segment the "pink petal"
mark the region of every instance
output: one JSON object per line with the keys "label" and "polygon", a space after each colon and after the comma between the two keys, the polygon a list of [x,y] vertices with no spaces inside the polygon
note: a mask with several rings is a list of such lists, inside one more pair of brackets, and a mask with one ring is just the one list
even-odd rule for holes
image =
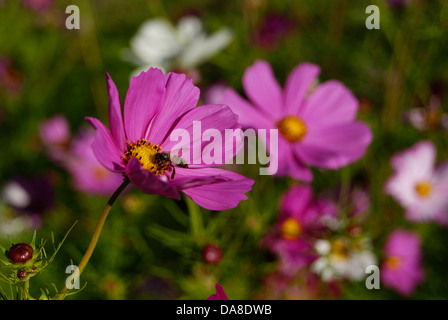
{"label": "pink petal", "polygon": [[178,190],[186,189],[213,183],[220,182],[228,181],[229,179],[221,175],[215,175],[201,174],[201,170],[186,168],[176,167],[174,176],[173,180],[169,180],[169,184]]}
{"label": "pink petal", "polygon": [[329,124],[333,124],[355,120],[358,108],[358,102],[350,90],[344,86],[340,81],[330,80],[319,85],[312,93],[301,110],[299,116],[301,116],[309,126],[328,126]]}
{"label": "pink petal", "polygon": [[151,68],[147,71],[141,73],[137,76],[131,78],[130,84],[127,93],[124,106],[124,122],[128,140],[132,143],[145,137],[149,125],[154,116],[158,114],[165,100],[165,79],[161,69]]}
{"label": "pink petal", "polygon": [[303,141],[294,145],[294,152],[307,164],[321,168],[330,169],[337,169],[358,160],[363,156],[372,140],[372,133],[369,127],[361,122],[353,122],[348,123],[316,128],[309,127],[306,135]]}
{"label": "pink petal", "polygon": [[216,294],[213,294],[208,297],[207,300],[228,300],[228,298],[224,290],[220,284],[216,284],[215,289],[216,287]]}
{"label": "pink petal", "polygon": [[96,157],[101,164],[106,168],[112,171],[121,172],[124,170],[121,158],[123,155],[119,148],[117,146],[110,132],[98,119],[87,117],[86,120],[96,129],[95,138],[92,144],[93,151]]}
{"label": "pink petal", "polygon": [[312,200],[313,192],[310,186],[306,185],[294,185],[283,195],[280,204],[280,217],[282,220],[289,217],[293,217],[300,221],[301,214],[305,213],[305,210]]}
{"label": "pink petal", "polygon": [[311,87],[314,81],[316,81],[320,71],[320,67],[311,63],[302,63],[297,66],[290,74],[287,79],[285,85],[285,113],[293,115],[298,113],[304,103],[308,93],[308,91]]}
{"label": "pink petal", "polygon": [[402,170],[417,174],[419,176],[426,176],[431,174],[434,169],[436,157],[436,150],[434,144],[430,141],[421,141],[415,144],[411,147],[403,151],[398,152],[393,156],[391,160],[391,164],[394,169],[398,171]]}
{"label": "pink petal", "polygon": [[[233,158],[237,151],[241,148],[242,144],[241,139],[240,141],[226,144],[225,133],[226,129],[234,130],[239,129],[238,118],[229,107],[222,105],[205,105],[193,109],[186,113],[179,121],[173,129],[174,134],[176,129],[180,129],[187,133],[190,141],[186,141],[179,146],[180,141],[176,141],[176,137],[168,137],[166,141],[162,143],[161,147],[164,151],[171,152],[176,152],[181,148],[188,150],[190,154],[189,158],[185,155],[182,157],[187,163],[191,167],[215,166],[224,164],[229,160]],[[206,159],[204,149],[209,145],[221,150],[221,157],[214,163],[206,163],[206,161],[211,159]],[[203,137],[203,133],[208,129],[214,129],[221,134],[221,141],[215,141],[211,139],[207,142]],[[178,150],[172,150],[174,146]]]}
{"label": "pink petal", "polygon": [[125,173],[131,182],[133,184],[143,192],[149,194],[157,194],[171,198],[179,200],[181,199],[179,194],[175,188],[154,174],[146,170],[143,170],[141,163],[134,157],[129,160],[127,164]]}
{"label": "pink petal", "polygon": [[166,97],[162,111],[156,116],[146,136],[151,142],[159,145],[166,139],[168,134],[179,117],[183,115],[187,112],[196,107],[199,97],[200,91],[193,83],[191,78],[186,78],[186,74],[168,73],[165,77]]}
{"label": "pink petal", "polygon": [[106,77],[109,99],[109,123],[111,134],[117,145],[123,151],[126,147],[126,140],[123,119],[121,111],[121,107],[119,95],[118,91],[115,84],[108,73],[106,73]]}
{"label": "pink petal", "polygon": [[313,180],[313,176],[311,171],[303,161],[296,155],[294,153],[292,144],[287,141],[280,136],[278,139],[278,169],[276,173],[273,173],[277,176],[289,176],[295,179],[304,181],[309,182]]}
{"label": "pink petal", "polygon": [[403,295],[408,296],[412,294],[415,290],[416,286],[420,284],[424,279],[424,272],[422,267],[421,244],[420,236],[414,232],[401,229],[396,229],[389,237],[386,242],[384,249],[385,257],[397,257],[400,259],[400,263],[397,267],[399,269],[392,269],[385,263],[383,263],[381,275],[381,281],[384,282],[385,286],[394,289]]}
{"label": "pink petal", "polygon": [[216,168],[203,168],[199,169],[193,169],[195,175],[210,176],[220,176],[227,180],[225,181],[189,188],[182,190],[184,193],[200,206],[210,210],[214,210],[218,211],[230,209],[236,207],[241,200],[247,200],[245,193],[251,190],[254,180],[245,177],[233,172]]}
{"label": "pink petal", "polygon": [[266,129],[275,127],[272,121],[267,119],[269,118],[266,115],[253,106],[239,95],[236,91],[231,88],[227,88],[224,92],[220,102],[229,106],[232,110],[232,111],[238,115],[238,122],[245,128],[250,128],[259,129],[261,128]]}
{"label": "pink petal", "polygon": [[283,108],[283,101],[282,90],[273,73],[271,66],[265,61],[257,60],[251,67],[247,68],[243,76],[243,86],[246,94],[251,101],[262,111],[267,115],[277,121],[281,116]]}

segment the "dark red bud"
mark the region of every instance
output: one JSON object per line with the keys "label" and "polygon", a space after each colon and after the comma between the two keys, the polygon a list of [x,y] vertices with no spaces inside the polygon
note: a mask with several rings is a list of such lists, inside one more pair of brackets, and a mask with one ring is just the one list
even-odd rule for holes
{"label": "dark red bud", "polygon": [[215,245],[211,244],[207,244],[203,249],[202,252],[202,257],[205,262],[211,264],[218,264],[220,261],[222,257],[222,249],[219,247]]}
{"label": "dark red bud", "polygon": [[26,277],[27,275],[27,271],[24,269],[20,269],[22,270],[18,270],[17,275],[18,278],[21,279]]}
{"label": "dark red bud", "polygon": [[31,259],[33,255],[33,248],[29,245],[25,243],[20,243],[12,246],[9,251],[8,256],[10,260],[14,263],[24,263]]}

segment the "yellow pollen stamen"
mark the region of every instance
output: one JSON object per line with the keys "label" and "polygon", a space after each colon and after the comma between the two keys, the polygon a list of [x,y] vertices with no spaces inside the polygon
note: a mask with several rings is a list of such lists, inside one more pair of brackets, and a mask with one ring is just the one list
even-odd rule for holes
{"label": "yellow pollen stamen", "polygon": [[392,257],[388,257],[385,262],[387,267],[392,270],[394,270],[398,269],[401,263],[401,259],[400,258],[395,256],[390,256]]}
{"label": "yellow pollen stamen", "polygon": [[277,126],[280,132],[284,138],[291,142],[298,142],[302,140],[306,133],[307,129],[305,124],[300,118],[293,116],[287,116],[278,122]]}
{"label": "yellow pollen stamen", "polygon": [[158,175],[162,175],[169,170],[169,166],[158,164],[155,159],[155,155],[161,152],[161,148],[159,145],[153,144],[144,139],[139,140],[139,141],[132,143],[127,142],[128,146],[124,157],[122,158],[125,164],[133,157],[138,159],[142,165],[142,169],[143,169]]}
{"label": "yellow pollen stamen", "polygon": [[282,224],[281,227],[281,234],[284,238],[289,240],[293,240],[297,239],[300,235],[301,231],[301,227],[299,223],[295,219],[291,218],[287,218]]}
{"label": "yellow pollen stamen", "polygon": [[343,240],[337,239],[339,240],[335,240],[332,244],[331,251],[332,255],[333,255],[339,258],[344,259],[348,256],[348,248],[346,244]]}
{"label": "yellow pollen stamen", "polygon": [[418,183],[415,187],[416,192],[422,197],[427,197],[431,192],[431,185],[425,182],[420,182],[422,183]]}

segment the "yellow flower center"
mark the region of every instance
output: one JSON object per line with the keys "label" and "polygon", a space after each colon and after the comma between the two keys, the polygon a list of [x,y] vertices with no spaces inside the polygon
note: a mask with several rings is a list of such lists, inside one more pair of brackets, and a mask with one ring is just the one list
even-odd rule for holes
{"label": "yellow flower center", "polygon": [[346,242],[340,239],[336,239],[338,240],[333,241],[331,248],[331,254],[338,258],[344,259],[348,256],[348,252],[349,250],[347,245]]}
{"label": "yellow flower center", "polygon": [[129,160],[133,157],[139,160],[142,165],[142,169],[143,169],[158,175],[161,175],[170,170],[171,162],[169,156],[165,159],[161,156],[163,153],[160,146],[149,142],[145,138],[133,143],[127,143],[128,147],[123,158],[124,163],[127,164]]}
{"label": "yellow flower center", "polygon": [[400,258],[395,256],[390,256],[392,257],[388,257],[385,262],[387,267],[392,270],[394,270],[398,269],[401,263],[401,259]]}
{"label": "yellow flower center", "polygon": [[301,141],[306,134],[307,130],[305,123],[299,118],[294,116],[287,116],[278,122],[277,126],[280,132],[287,141],[293,142],[297,142]]}
{"label": "yellow flower center", "polygon": [[431,192],[431,185],[425,182],[420,182],[422,183],[418,183],[415,187],[416,192],[422,197],[427,197]]}
{"label": "yellow flower center", "polygon": [[286,239],[291,240],[295,240],[299,237],[301,232],[301,228],[300,224],[296,220],[292,218],[288,218],[282,223],[281,228],[281,235]]}

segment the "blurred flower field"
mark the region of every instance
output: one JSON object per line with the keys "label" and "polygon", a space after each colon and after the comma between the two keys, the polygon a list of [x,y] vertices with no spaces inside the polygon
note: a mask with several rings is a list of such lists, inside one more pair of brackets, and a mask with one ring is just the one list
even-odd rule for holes
{"label": "blurred flower field", "polygon": [[[138,300],[213,299],[281,300],[336,299],[448,299],[448,158],[448,59],[448,3],[441,0],[283,1],[253,0],[212,1],[0,0],[0,220],[0,298],[5,299]],[[190,130],[194,118],[223,133],[226,128],[278,129],[278,170],[260,174],[263,163],[226,164],[218,168],[167,161],[163,153],[173,145],[166,138],[176,128]],[[71,265],[79,266],[85,262],[77,287],[65,288]],[[367,29],[368,5],[379,8],[380,29]],[[66,23],[73,12],[65,10],[70,4],[79,7],[79,28],[69,29]],[[100,236],[90,258],[84,256],[93,236]],[[110,204],[110,211],[101,230],[95,229],[98,221]],[[272,156],[272,139],[258,135]],[[121,185],[117,199],[108,200]],[[252,150],[250,145],[240,145],[241,150]]]}

